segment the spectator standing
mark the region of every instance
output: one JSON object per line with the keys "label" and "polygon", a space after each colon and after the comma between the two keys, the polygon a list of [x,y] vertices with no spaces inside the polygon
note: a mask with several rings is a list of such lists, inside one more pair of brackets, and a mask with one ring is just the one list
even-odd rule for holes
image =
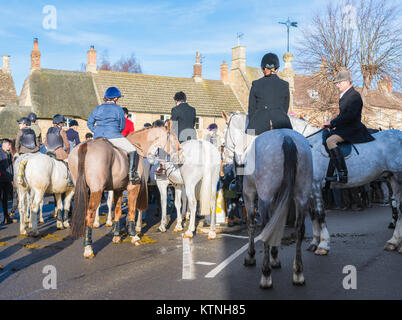
{"label": "spectator standing", "polygon": [[12,185],[13,177],[13,170],[11,150],[11,141],[7,139],[3,139],[0,151],[0,196],[2,204],[4,218],[3,219],[3,224],[8,224],[12,223],[12,219],[10,217],[8,213],[8,199],[9,195],[12,195],[12,191],[13,189]]}

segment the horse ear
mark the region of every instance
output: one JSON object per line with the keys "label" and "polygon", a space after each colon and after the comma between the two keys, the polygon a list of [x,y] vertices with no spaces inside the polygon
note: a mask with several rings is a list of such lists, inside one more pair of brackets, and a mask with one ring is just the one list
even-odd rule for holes
{"label": "horse ear", "polygon": [[223,118],[224,118],[224,119],[227,124],[229,119],[226,113],[224,112],[226,111],[222,111],[221,113]]}

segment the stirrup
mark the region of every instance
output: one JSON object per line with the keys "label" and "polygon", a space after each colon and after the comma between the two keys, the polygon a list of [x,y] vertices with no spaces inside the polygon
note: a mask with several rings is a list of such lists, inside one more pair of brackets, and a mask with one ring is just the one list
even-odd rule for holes
{"label": "stirrup", "polygon": [[129,177],[129,181],[133,183],[134,184],[139,184],[141,182],[141,178],[138,173],[137,171],[133,171],[135,172],[130,172]]}

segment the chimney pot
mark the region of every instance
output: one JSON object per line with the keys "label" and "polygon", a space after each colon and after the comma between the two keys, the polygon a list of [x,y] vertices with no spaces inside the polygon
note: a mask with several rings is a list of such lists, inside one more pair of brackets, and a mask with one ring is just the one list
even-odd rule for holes
{"label": "chimney pot", "polygon": [[200,53],[196,52],[196,62],[193,67],[193,77],[196,82],[202,81],[202,64],[201,66],[199,54]]}
{"label": "chimney pot", "polygon": [[225,84],[229,83],[229,81],[228,66],[225,61],[225,59],[221,65],[220,70],[221,81]]}
{"label": "chimney pot", "polygon": [[31,71],[35,70],[40,69],[40,60],[41,54],[38,48],[38,38],[34,38],[34,48],[32,52],[31,53]]}
{"label": "chimney pot", "polygon": [[96,73],[97,71],[97,53],[94,48],[94,45],[92,45],[91,44],[90,49],[87,53],[87,66],[86,71],[89,72]]}

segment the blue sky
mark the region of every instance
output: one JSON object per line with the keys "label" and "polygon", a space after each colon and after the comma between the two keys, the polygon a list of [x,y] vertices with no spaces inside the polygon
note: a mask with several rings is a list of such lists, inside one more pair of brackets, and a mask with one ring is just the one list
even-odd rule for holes
{"label": "blue sky", "polygon": [[[232,0],[164,1],[142,0],[128,1],[124,0],[108,1],[46,1],[38,0],[32,1],[0,0],[0,11],[2,18],[0,22],[0,55],[7,54],[11,56],[11,68],[18,95],[29,72],[33,38],[38,36],[41,55],[41,67],[68,70],[80,70],[81,63],[86,63],[86,53],[92,43],[98,52],[98,61],[101,53],[107,48],[112,63],[123,55],[135,54],[145,74],[187,77],[192,77],[192,67],[195,61],[195,52],[199,51],[205,57],[203,61],[203,77],[209,79],[220,79],[220,65],[224,59],[230,64],[231,58],[231,48],[237,45],[236,33],[241,32],[245,34],[240,44],[247,46],[247,66],[259,66],[261,58],[264,54],[271,51],[276,53],[281,57],[286,50],[286,27],[277,23],[285,20],[289,17],[301,26],[308,25],[315,11],[325,7],[326,0],[299,1],[293,0]],[[46,5],[53,5],[57,10],[57,30],[46,30],[43,26],[43,21],[46,16],[42,11]],[[300,36],[301,30],[292,28],[291,37],[291,48]]]}

